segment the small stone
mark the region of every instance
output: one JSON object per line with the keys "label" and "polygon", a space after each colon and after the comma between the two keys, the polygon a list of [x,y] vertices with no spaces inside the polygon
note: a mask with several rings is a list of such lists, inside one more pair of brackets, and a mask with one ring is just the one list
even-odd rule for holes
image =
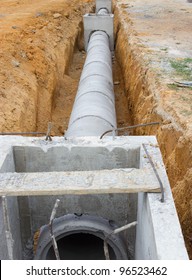
{"label": "small stone", "polygon": [[20,65],[19,61],[16,60],[12,60],[12,65],[16,67],[19,67]]}
{"label": "small stone", "polygon": [[22,58],[26,58],[27,56],[25,52],[26,51],[20,51],[20,55]]}
{"label": "small stone", "polygon": [[119,85],[121,83],[119,81],[115,81],[114,84],[115,85]]}
{"label": "small stone", "polygon": [[69,14],[67,12],[66,14],[65,12],[64,17],[69,18]]}
{"label": "small stone", "polygon": [[61,17],[63,16],[59,13],[54,13],[56,14],[53,14],[54,19],[56,19]]}
{"label": "small stone", "polygon": [[44,15],[43,13],[39,12],[37,12],[35,16],[36,17],[40,17]]}
{"label": "small stone", "polygon": [[17,29],[17,26],[12,26],[12,29]]}
{"label": "small stone", "polygon": [[27,41],[28,45],[29,44],[33,42],[33,39],[32,38],[28,38]]}

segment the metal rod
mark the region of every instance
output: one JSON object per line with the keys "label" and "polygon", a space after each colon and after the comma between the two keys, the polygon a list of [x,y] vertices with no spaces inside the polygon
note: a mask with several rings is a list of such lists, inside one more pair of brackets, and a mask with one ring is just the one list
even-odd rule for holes
{"label": "metal rod", "polygon": [[46,142],[47,140],[52,141],[52,139],[50,135],[52,127],[52,123],[50,122],[49,121],[48,126],[47,133],[43,132],[0,132],[0,136],[13,135],[46,135]]}
{"label": "metal rod", "polygon": [[126,230],[132,227],[137,225],[137,221],[135,221],[119,228],[115,229],[112,234],[116,234]]}
{"label": "metal rod", "polygon": [[129,130],[135,128],[148,126],[157,125],[161,123],[159,122],[150,122],[152,123],[140,124],[139,124],[131,126],[120,128],[112,129],[105,132],[100,136],[100,139],[102,139],[105,135],[114,131],[119,131],[127,129]]}
{"label": "metal rod", "polygon": [[109,252],[108,247],[108,245],[105,237],[104,242],[104,252],[106,260],[110,260]]}
{"label": "metal rod", "polygon": [[50,219],[49,225],[50,233],[51,238],[53,247],[55,254],[57,260],[60,260],[60,257],[58,248],[57,244],[53,231],[53,223],[56,213],[57,209],[59,205],[60,201],[61,200],[57,199],[54,206],[51,214]]}
{"label": "metal rod", "polygon": [[145,144],[142,144],[143,147],[147,156],[152,167],[155,174],[160,185],[161,193],[162,196],[161,199],[162,204],[165,200],[164,189],[163,184],[157,171],[151,157],[148,152]]}
{"label": "metal rod", "polygon": [[116,229],[110,233],[106,236],[105,235],[104,242],[104,252],[106,260],[110,260],[110,257],[108,247],[107,240],[109,237],[110,236],[114,234],[117,234],[128,229],[137,225],[137,221],[135,221],[133,222],[128,224]]}
{"label": "metal rod", "polygon": [[48,127],[46,135],[46,141],[49,141],[47,140],[52,141],[52,139],[50,135],[52,127],[52,123],[50,121],[48,124]]}
{"label": "metal rod", "polygon": [[36,135],[46,135],[46,133],[44,132],[0,132],[0,135],[29,135],[27,134]]}

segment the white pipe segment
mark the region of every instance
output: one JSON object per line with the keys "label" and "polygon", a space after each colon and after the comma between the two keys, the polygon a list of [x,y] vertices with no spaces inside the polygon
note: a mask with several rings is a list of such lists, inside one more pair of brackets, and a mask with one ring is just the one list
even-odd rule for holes
{"label": "white pipe segment", "polygon": [[99,136],[108,130],[116,128],[116,118],[113,87],[112,68],[111,54],[109,46],[109,37],[104,31],[95,31],[90,38],[87,51],[87,57],[83,69],[76,97],[70,119],[68,129],[65,135],[67,137],[94,136]]}
{"label": "white pipe segment", "polygon": [[97,14],[100,15],[108,15],[109,13],[108,9],[104,7],[102,8],[100,8]]}

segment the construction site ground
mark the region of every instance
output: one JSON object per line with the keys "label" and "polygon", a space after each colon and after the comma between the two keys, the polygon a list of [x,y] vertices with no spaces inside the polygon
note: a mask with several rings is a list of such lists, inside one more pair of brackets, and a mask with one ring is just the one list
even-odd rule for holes
{"label": "construction site ground", "polygon": [[[156,121],[160,122],[159,126],[143,128],[131,131],[132,134],[147,135],[154,133],[157,137],[172,189],[173,195],[189,255],[192,260],[192,97],[192,38],[191,34],[192,18],[192,2],[185,0],[134,0],[120,1],[113,1],[115,20],[115,39],[116,48],[113,60],[114,86],[116,97],[116,107],[118,127],[147,122]],[[28,132],[41,131],[46,132],[48,121],[53,123],[52,135],[62,135],[67,128],[68,123],[86,54],[84,50],[82,17],[85,13],[94,11],[95,1],[85,0],[80,1],[74,0],[0,0],[0,132]],[[126,130],[121,134],[127,134]]]}

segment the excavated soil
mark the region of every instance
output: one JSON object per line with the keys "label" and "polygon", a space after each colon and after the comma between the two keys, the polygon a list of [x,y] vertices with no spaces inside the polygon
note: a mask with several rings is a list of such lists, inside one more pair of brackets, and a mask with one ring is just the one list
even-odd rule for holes
{"label": "excavated soil", "polygon": [[[160,126],[137,129],[136,134],[143,135],[156,134],[166,167],[180,221],[184,235],[186,244],[190,258],[192,258],[192,144],[192,88],[185,87],[187,82],[192,82],[192,37],[190,37],[192,21],[192,6],[188,1],[180,0],[135,0],[133,1],[114,1],[115,17],[116,49],[116,56],[121,66],[125,84],[125,90],[128,100],[128,107],[131,113],[132,119],[134,124],[144,123],[156,121],[160,122]],[[184,87],[178,87],[176,82],[185,82]]]}
{"label": "excavated soil", "polygon": [[[114,87],[116,98],[116,107],[118,128],[129,125],[157,121],[161,122],[159,126],[143,128],[132,131],[133,134],[144,135],[156,134],[158,140],[171,185],[176,206],[180,220],[190,258],[192,258],[192,118],[192,89],[187,87],[178,87],[176,82],[192,81],[192,39],[190,35],[192,22],[192,4],[183,0],[135,0],[131,1],[113,1],[115,17],[116,51],[113,61]],[[25,0],[21,1],[1,0],[0,13],[0,132],[18,132],[41,131],[46,132],[49,120],[53,123],[52,135],[63,135],[67,127],[85,57],[83,42],[83,34],[82,15],[88,12],[94,11],[95,1],[84,0],[80,1],[74,0]],[[127,131],[122,132],[125,136]]]}
{"label": "excavated soil", "polygon": [[[74,99],[78,82],[78,77],[69,75],[69,69],[75,49],[83,50],[83,30],[82,17],[85,13],[93,11],[94,3],[88,0],[79,1],[75,0],[59,0],[55,1],[51,0],[47,1],[43,0],[9,1],[1,1],[0,12],[0,40],[1,44],[0,53],[0,79],[1,83],[0,98],[0,128],[1,132],[5,132],[9,131],[18,132],[41,131],[46,132],[48,121],[54,121],[53,134],[57,134],[62,132],[66,129],[72,106],[72,99]],[[58,104],[58,98],[65,101],[63,104]],[[58,116],[62,110],[62,117]],[[58,112],[55,111],[58,106]]]}

